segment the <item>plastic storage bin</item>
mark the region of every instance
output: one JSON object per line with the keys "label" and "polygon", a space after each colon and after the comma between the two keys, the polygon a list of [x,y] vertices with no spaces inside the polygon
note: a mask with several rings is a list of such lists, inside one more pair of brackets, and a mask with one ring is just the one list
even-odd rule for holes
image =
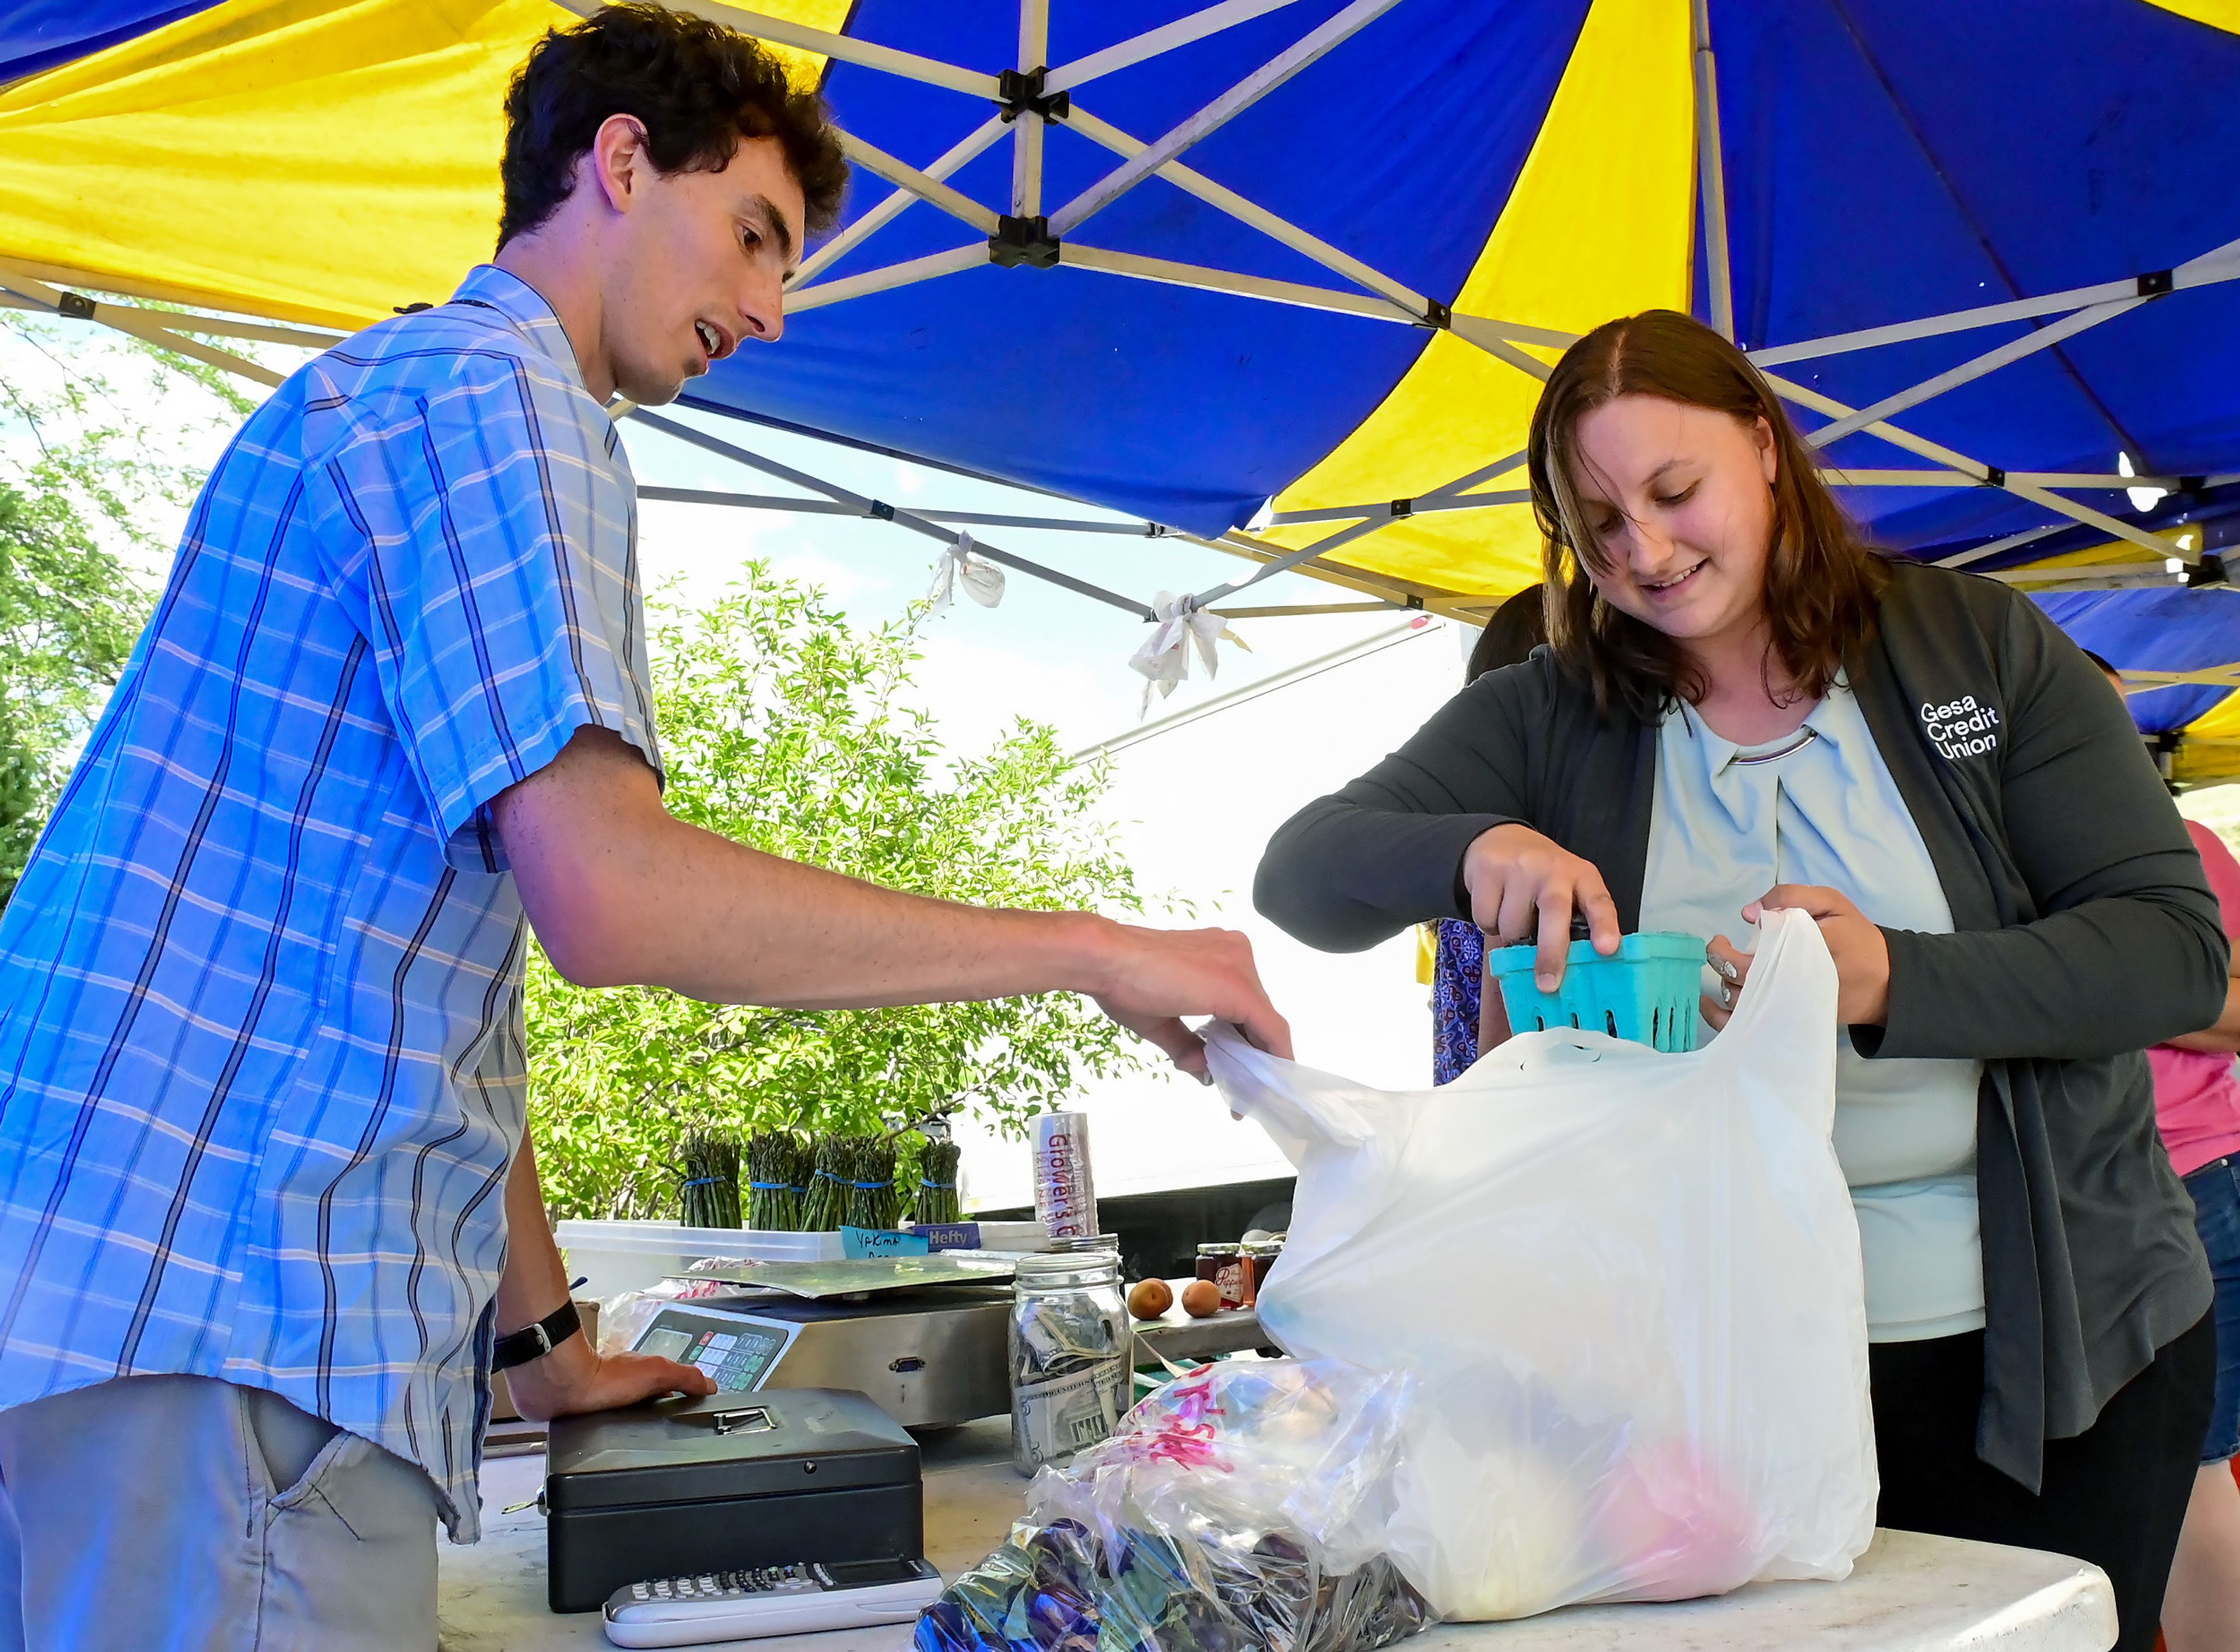
{"label": "plastic storage bin", "polygon": [[[697,1228],[656,1221],[568,1219],[556,1224],[555,1239],[566,1254],[570,1273],[588,1281],[579,1295],[603,1299],[626,1290],[644,1290],[665,1277],[685,1271],[692,1262],[709,1257],[737,1257],[767,1262],[831,1262],[843,1259],[843,1238],[839,1233]],[[983,1246],[996,1250],[1038,1251],[1049,1249],[1049,1238],[1039,1222],[978,1222]]]}
{"label": "plastic storage bin", "polygon": [[683,1272],[692,1262],[715,1256],[786,1262],[837,1261],[843,1257],[841,1235],[699,1228],[656,1221],[570,1219],[556,1223],[555,1241],[565,1251],[571,1276],[583,1276],[588,1282],[581,1294],[604,1299],[624,1290],[643,1290],[670,1275]]}
{"label": "plastic storage bin", "polygon": [[1605,958],[1586,939],[1571,943],[1563,983],[1555,994],[1543,994],[1535,984],[1536,947],[1528,943],[1489,952],[1486,969],[1498,982],[1512,1031],[1520,1033],[1566,1025],[1639,1042],[1662,1051],[1677,1053],[1694,1049],[1705,943],[1699,937],[1676,932],[1639,932],[1623,936],[1617,953]]}

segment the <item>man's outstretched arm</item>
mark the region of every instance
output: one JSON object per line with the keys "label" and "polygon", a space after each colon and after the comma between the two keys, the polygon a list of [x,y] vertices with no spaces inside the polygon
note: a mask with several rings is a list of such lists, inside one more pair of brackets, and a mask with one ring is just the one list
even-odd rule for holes
{"label": "man's outstretched arm", "polygon": [[1070,990],[1090,996],[1113,1018],[1158,1045],[1183,1069],[1203,1076],[1203,1048],[1180,1017],[1208,1015],[1237,1023],[1257,1044],[1289,1057],[1290,1030],[1261,988],[1247,938],[1229,930],[1167,931],[1121,924],[1095,915],[982,909],[908,895],[763,853],[673,818],[662,805],[653,771],[636,749],[608,729],[583,728],[548,766],[497,796],[492,812],[530,919],[554,966],[583,986],[657,984],[709,1001],[806,1009],[871,1007]]}

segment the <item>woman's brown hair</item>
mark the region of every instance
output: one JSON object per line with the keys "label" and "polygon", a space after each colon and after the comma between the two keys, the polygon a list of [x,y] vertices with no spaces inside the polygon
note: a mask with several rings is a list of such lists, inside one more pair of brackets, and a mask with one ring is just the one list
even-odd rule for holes
{"label": "woman's brown hair", "polygon": [[1657,310],[1606,323],[1570,346],[1550,375],[1530,423],[1527,457],[1532,502],[1543,543],[1548,635],[1559,660],[1590,682],[1602,710],[1617,703],[1644,722],[1655,722],[1675,698],[1698,701],[1708,688],[1670,637],[1601,600],[1587,575],[1605,565],[1599,540],[1586,521],[1577,483],[1577,432],[1585,416],[1623,395],[1645,395],[1728,414],[1748,425],[1763,417],[1775,443],[1774,530],[1766,564],[1764,603],[1772,645],[1794,696],[1817,700],[1828,690],[1849,651],[1870,637],[1887,568],[1860,536],[1819,476],[1816,453],[1801,440],[1770,389],[1738,348],[1704,324],[1677,311]]}

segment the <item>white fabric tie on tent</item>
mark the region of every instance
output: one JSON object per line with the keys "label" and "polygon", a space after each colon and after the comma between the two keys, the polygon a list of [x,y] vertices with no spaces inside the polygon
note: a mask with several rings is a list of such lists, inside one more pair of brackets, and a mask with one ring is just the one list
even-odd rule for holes
{"label": "white fabric tie on tent", "polygon": [[1005,592],[1005,576],[1001,568],[973,554],[974,542],[969,531],[960,533],[956,542],[944,549],[929,596],[933,613],[943,612],[953,602],[957,586],[961,582],[967,595],[981,607],[992,609],[999,605]]}
{"label": "white fabric tie on tent", "polygon": [[1223,616],[1202,608],[1197,596],[1162,590],[1153,603],[1157,622],[1152,633],[1130,659],[1130,667],[1146,678],[1139,716],[1148,713],[1155,689],[1163,697],[1189,676],[1190,651],[1193,646],[1210,681],[1217,676],[1217,643],[1225,640],[1251,652],[1243,638],[1228,627]]}

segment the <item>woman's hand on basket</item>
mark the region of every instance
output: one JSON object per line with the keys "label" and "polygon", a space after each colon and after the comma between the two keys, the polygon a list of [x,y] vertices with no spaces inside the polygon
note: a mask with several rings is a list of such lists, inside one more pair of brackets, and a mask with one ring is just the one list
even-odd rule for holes
{"label": "woman's hand on basket", "polygon": [[[1753,924],[1761,923],[1765,912],[1787,909],[1804,910],[1815,920],[1835,963],[1838,976],[1837,1020],[1839,1025],[1882,1025],[1887,1017],[1890,963],[1887,943],[1883,932],[1849,897],[1830,887],[1780,884],[1743,909],[1742,916]],[[1707,950],[1708,960],[1723,982],[1720,994],[1702,998],[1702,1014],[1715,1030],[1726,1026],[1748,976],[1751,958],[1721,936],[1713,938]]]}
{"label": "woman's hand on basket", "polygon": [[1597,867],[1530,828],[1514,823],[1493,828],[1474,840],[1464,855],[1463,881],[1470,898],[1472,920],[1500,945],[1516,944],[1537,939],[1536,980],[1542,992],[1558,988],[1564,970],[1575,909],[1586,918],[1596,950],[1606,956],[1616,952],[1622,936],[1616,905]]}

